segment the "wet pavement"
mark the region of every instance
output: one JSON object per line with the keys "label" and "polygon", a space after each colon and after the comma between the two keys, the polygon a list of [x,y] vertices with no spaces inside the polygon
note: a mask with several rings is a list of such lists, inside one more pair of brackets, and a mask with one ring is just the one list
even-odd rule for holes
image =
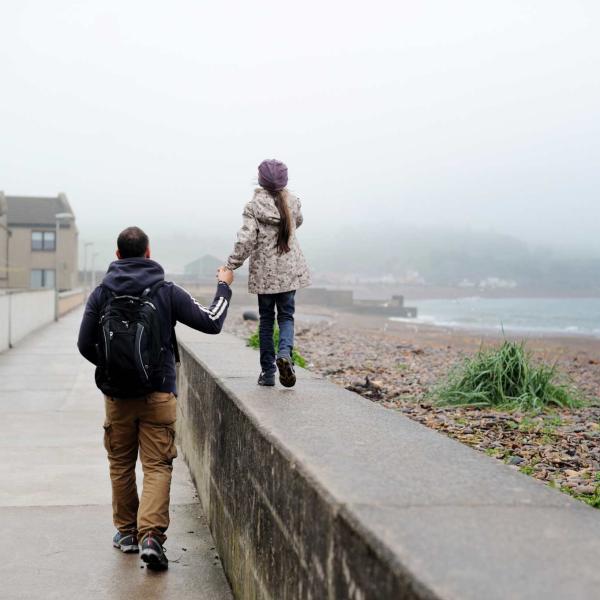
{"label": "wet pavement", "polygon": [[0,596],[3,600],[92,598],[105,599],[232,599],[231,594],[185,464],[179,459],[175,460],[171,502],[171,526],[165,546],[171,562],[169,571],[157,574],[148,571],[136,555],[125,555],[110,546],[114,530],[112,525],[108,465],[102,442],[103,400],[93,381],[93,367],[77,353],[76,338],[81,312],[75,311],[60,321],[33,334],[11,350],[0,354],[0,402],[3,424],[0,440],[0,520],[2,527],[0,546]]}

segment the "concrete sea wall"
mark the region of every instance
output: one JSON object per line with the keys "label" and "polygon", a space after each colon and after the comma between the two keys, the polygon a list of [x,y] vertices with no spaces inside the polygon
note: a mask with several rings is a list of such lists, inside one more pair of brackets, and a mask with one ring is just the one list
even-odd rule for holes
{"label": "concrete sea wall", "polygon": [[600,514],[589,507],[455,441],[302,370],[295,389],[257,387],[258,354],[230,335],[206,336],[178,327],[182,361],[179,371],[178,441],[183,455],[190,468],[234,594],[241,599],[385,600],[390,599],[586,599],[596,597],[600,584],[597,561],[600,551]]}

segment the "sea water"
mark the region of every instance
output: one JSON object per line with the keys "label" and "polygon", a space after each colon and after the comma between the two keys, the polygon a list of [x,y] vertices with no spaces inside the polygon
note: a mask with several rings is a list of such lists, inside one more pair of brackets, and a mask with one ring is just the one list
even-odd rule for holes
{"label": "sea water", "polygon": [[392,318],[392,320],[427,324],[464,329],[515,332],[514,333],[577,335],[600,337],[600,298],[513,298],[495,299],[473,297],[447,300],[412,300],[406,304],[418,307],[418,317],[414,319],[406,319]]}

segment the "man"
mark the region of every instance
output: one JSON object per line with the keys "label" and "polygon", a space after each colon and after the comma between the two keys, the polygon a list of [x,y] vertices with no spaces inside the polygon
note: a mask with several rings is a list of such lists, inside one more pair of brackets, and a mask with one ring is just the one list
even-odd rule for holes
{"label": "man", "polygon": [[[199,304],[185,290],[170,282],[165,282],[163,268],[151,259],[148,236],[138,227],[130,227],[121,232],[117,241],[117,260],[111,263],[102,284],[93,291],[88,299],[79,334],[78,347],[82,355],[96,366],[96,383],[105,393],[106,416],[104,442],[108,455],[112,488],[113,520],[117,530],[112,545],[124,552],[138,552],[141,545],[141,559],[153,570],[168,569],[168,561],[163,547],[169,522],[169,503],[172,463],[177,454],[174,438],[176,415],[176,361],[177,351],[173,328],[178,321],[207,334],[218,334],[223,326],[231,296],[232,271],[219,269],[217,290],[211,306],[207,308]],[[143,490],[140,499],[137,492],[135,471],[138,449],[144,472]]]}

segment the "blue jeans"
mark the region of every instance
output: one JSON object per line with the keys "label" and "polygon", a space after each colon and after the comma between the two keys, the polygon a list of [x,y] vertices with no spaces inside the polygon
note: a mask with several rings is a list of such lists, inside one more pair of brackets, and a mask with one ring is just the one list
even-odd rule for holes
{"label": "blue jeans", "polygon": [[272,374],[276,372],[275,357],[275,351],[273,338],[275,315],[275,306],[277,310],[277,319],[280,335],[277,357],[291,357],[294,341],[295,290],[276,294],[258,294],[258,300],[260,320],[259,327],[260,351],[260,362],[263,373]]}

